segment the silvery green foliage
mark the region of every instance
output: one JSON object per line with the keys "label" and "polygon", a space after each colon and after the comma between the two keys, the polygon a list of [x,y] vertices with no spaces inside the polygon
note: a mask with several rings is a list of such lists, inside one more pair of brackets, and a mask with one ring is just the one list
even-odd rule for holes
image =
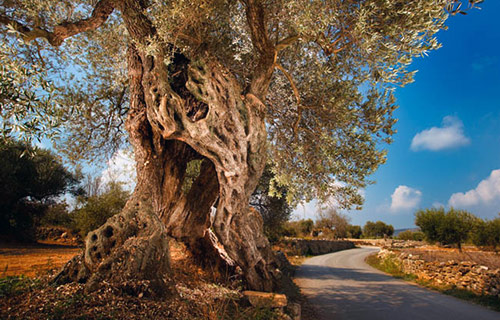
{"label": "silvery green foliage", "polygon": [[[24,94],[23,99],[7,98],[2,92],[2,121],[5,135],[12,135],[29,140],[36,138],[47,137],[52,139],[59,150],[66,154],[68,159],[76,161],[83,159],[91,160],[100,157],[109,157],[126,142],[124,123],[128,109],[126,58],[127,33],[118,15],[113,15],[101,29],[91,32],[82,33],[68,39],[59,47],[50,46],[45,39],[27,39],[10,25],[1,25],[0,45],[7,50],[1,50],[0,57],[4,70],[8,70],[10,77],[16,77],[15,88]],[[33,29],[39,26],[50,31],[57,25],[66,21],[77,21],[89,16],[96,1],[66,1],[25,0],[21,1],[4,1],[0,5],[0,13]],[[2,72],[2,84],[6,81]],[[15,109],[8,106],[18,105]]]}
{"label": "silvery green foliage", "polygon": [[[266,32],[276,46],[276,68],[266,98],[270,156],[274,163],[275,185],[287,185],[289,202],[314,198],[334,200],[342,207],[358,206],[363,202],[358,190],[370,183],[366,178],[385,160],[384,143],[390,143],[393,133],[395,103],[393,89],[411,82],[415,71],[409,68],[414,56],[423,56],[440,46],[435,37],[436,32],[444,28],[449,14],[464,13],[466,4],[471,8],[483,1],[433,0],[262,0]],[[105,149],[113,149],[123,143],[123,121],[128,110],[126,59],[127,33],[120,20],[120,13],[115,11],[104,26],[94,31],[80,34],[68,39],[59,47],[53,48],[41,39],[33,40],[24,50],[32,53],[29,60],[26,55],[5,50],[4,59],[27,65],[32,81],[42,89],[30,89],[20,83],[16,90],[32,90],[30,96],[47,118],[39,117],[49,130],[60,123],[49,119],[65,121],[65,147],[71,154],[79,156]],[[152,22],[157,32],[143,49],[154,55],[159,45],[172,45],[191,59],[198,57],[216,59],[233,74],[243,88],[248,84],[259,55],[252,41],[245,11],[246,1],[224,0],[149,0],[144,13]],[[40,26],[50,31],[56,24],[88,17],[98,1],[0,0],[0,15],[35,29]],[[9,27],[3,23],[2,47],[15,41],[8,33]],[[36,112],[27,114],[19,109],[11,109],[21,120],[38,117]],[[23,72],[7,64],[12,77],[22,82]],[[13,118],[4,116],[4,124]],[[58,92],[47,97],[46,92]],[[167,56],[164,63],[171,63]],[[29,126],[23,131],[30,132]]]}

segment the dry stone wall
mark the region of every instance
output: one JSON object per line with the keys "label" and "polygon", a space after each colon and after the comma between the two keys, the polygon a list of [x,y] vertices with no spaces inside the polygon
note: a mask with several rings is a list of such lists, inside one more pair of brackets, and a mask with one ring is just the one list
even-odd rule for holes
{"label": "dry stone wall", "polygon": [[296,255],[319,255],[354,248],[355,246],[353,242],[344,240],[316,240],[294,239],[286,239],[281,242],[281,245],[287,254]]}
{"label": "dry stone wall", "polygon": [[419,279],[431,282],[438,285],[454,287],[471,291],[480,295],[491,295],[500,297],[500,269],[491,270],[489,268],[470,261],[456,261],[452,260],[445,262],[428,262],[420,258],[420,256],[406,253],[398,253],[388,250],[381,250],[378,255],[382,258],[393,255],[405,273],[410,273],[416,275]]}

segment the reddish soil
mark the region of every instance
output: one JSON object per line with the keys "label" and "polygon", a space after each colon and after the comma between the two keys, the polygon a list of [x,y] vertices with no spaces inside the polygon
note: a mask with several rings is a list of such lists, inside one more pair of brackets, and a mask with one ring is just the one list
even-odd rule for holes
{"label": "reddish soil", "polygon": [[83,249],[73,246],[66,246],[54,244],[5,244],[0,244],[0,277],[24,275],[30,277],[38,276],[46,274],[51,270],[60,268],[69,260]]}

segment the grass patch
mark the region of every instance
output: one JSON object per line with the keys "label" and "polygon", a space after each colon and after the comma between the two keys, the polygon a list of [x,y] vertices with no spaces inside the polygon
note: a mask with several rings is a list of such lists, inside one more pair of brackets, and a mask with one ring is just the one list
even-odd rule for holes
{"label": "grass patch", "polygon": [[27,277],[21,276],[8,276],[0,279],[0,298],[7,297],[19,294],[28,290],[30,290],[36,287],[40,284],[40,281],[36,279],[32,279]]}
{"label": "grass patch", "polygon": [[223,313],[218,315],[217,319],[226,319],[257,320],[277,320],[282,318],[282,314],[278,310],[267,305],[256,307],[249,306],[247,307],[242,307],[237,304],[238,303],[234,303],[225,309]]}
{"label": "grass patch", "polygon": [[394,255],[389,255],[383,259],[379,258],[376,253],[365,258],[366,263],[375,268],[391,275],[396,278],[402,279],[408,281],[412,281],[427,288],[437,291],[441,293],[455,297],[459,299],[467,301],[484,306],[496,311],[500,311],[500,300],[498,297],[489,295],[479,295],[471,291],[454,287],[444,286],[438,285],[429,281],[418,279],[416,275],[403,272],[401,266],[396,260]]}
{"label": "grass patch", "polygon": [[405,280],[410,281],[416,280],[416,275],[410,274],[403,272],[401,267],[399,263],[394,258],[394,256],[388,256],[383,259],[379,258],[376,253],[366,258],[366,262],[371,266],[379,270],[389,274],[396,278]]}

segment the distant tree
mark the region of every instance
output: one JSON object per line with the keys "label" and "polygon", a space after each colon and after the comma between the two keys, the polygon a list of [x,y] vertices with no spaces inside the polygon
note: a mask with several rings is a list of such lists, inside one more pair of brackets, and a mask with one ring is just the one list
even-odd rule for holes
{"label": "distant tree", "polygon": [[415,224],[421,229],[424,234],[427,241],[431,242],[435,242],[439,241],[440,237],[440,226],[444,220],[445,214],[446,216],[445,210],[442,206],[441,208],[435,208],[417,211],[415,215]]}
{"label": "distant tree", "polygon": [[461,244],[467,240],[471,232],[480,221],[476,216],[466,211],[452,208],[447,212],[442,208],[437,209],[433,208],[431,209],[421,210],[417,211],[416,215],[415,224],[419,226],[428,241],[433,242],[439,242],[444,245],[451,244],[455,244],[461,251]]}
{"label": "distant tree", "polygon": [[489,221],[479,220],[474,227],[474,232],[471,233],[471,239],[474,245],[479,246],[489,246],[493,247],[496,252],[500,244],[500,217]]}
{"label": "distant tree", "polygon": [[421,241],[424,239],[425,235],[422,232],[418,231],[406,230],[398,234],[397,238],[401,240],[406,240]]}
{"label": "distant tree", "polygon": [[122,188],[121,183],[111,182],[105,187],[98,194],[87,197],[88,196],[82,196],[78,198],[78,208],[72,213],[74,221],[75,229],[79,232],[82,237],[86,237],[87,233],[99,227],[105,223],[107,219],[121,211],[125,205],[130,195],[130,193]]}
{"label": "distant tree", "polygon": [[336,209],[332,208],[328,208],[325,210],[320,210],[318,213],[318,219],[316,223],[316,228],[321,229],[328,232],[332,234],[334,238],[343,238],[347,237],[347,227],[348,229],[350,219],[346,215],[339,213]]}
{"label": "distant tree", "polygon": [[73,217],[70,213],[68,209],[68,205],[65,201],[53,204],[48,207],[40,221],[40,225],[45,226],[61,226],[69,228],[73,228]]}
{"label": "distant tree", "polygon": [[304,220],[293,221],[289,221],[285,223],[284,230],[284,235],[294,237],[305,237],[310,236],[314,228],[314,221],[310,219],[302,219]]}
{"label": "distant tree", "polygon": [[46,210],[50,205],[55,203],[55,198],[66,192],[79,193],[78,176],[67,170],[56,156],[47,150],[32,147],[23,143],[10,139],[0,139],[0,233],[9,237],[14,237],[20,240],[33,240],[35,227]]}
{"label": "distant tree", "polygon": [[347,233],[349,238],[357,239],[361,238],[362,233],[362,229],[361,226],[357,225],[349,225],[347,228]]}
{"label": "distant tree", "polygon": [[255,190],[250,198],[250,205],[259,211],[263,219],[264,225],[264,233],[272,243],[277,240],[282,236],[283,232],[284,223],[290,219],[292,208],[287,201],[287,188],[282,186],[274,186],[272,194],[270,192],[270,187],[275,176],[273,172],[270,164],[267,164],[263,173]]}
{"label": "distant tree", "polygon": [[387,236],[389,237],[393,235],[394,231],[393,225],[389,225],[381,221],[374,222],[368,221],[367,222],[363,228],[363,237],[366,238],[381,238]]}

